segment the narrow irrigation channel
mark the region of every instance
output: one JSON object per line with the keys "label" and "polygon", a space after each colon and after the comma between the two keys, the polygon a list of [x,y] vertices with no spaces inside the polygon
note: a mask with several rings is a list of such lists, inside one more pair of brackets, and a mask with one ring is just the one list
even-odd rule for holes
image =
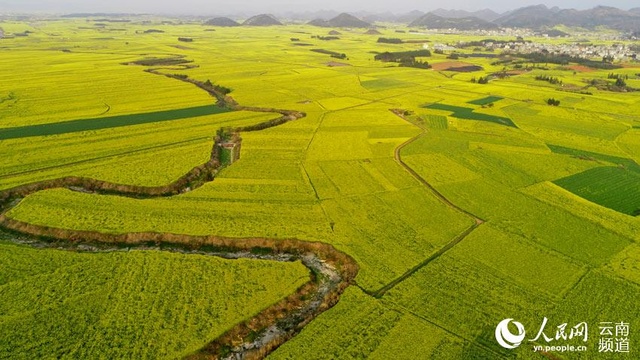
{"label": "narrow irrigation channel", "polygon": [[[329,245],[321,243],[302,242],[298,240],[242,239],[211,237],[202,237],[168,234],[141,233],[118,235],[96,236],[98,233],[68,231],[58,238],[41,235],[24,235],[36,229],[31,225],[30,230],[14,231],[0,231],[0,240],[7,241],[40,249],[52,249],[88,253],[99,253],[141,251],[162,251],[185,254],[193,254],[218,257],[231,260],[244,258],[253,260],[287,262],[299,261],[310,270],[310,281],[297,289],[295,293],[266,309],[252,318],[241,323],[208,344],[198,352],[187,357],[189,359],[261,359],[301,331],[303,327],[321,313],[335,305],[339,300],[340,296],[357,275],[358,267],[350,257],[338,252]],[[18,227],[16,223],[2,218],[2,226]]]}
{"label": "narrow irrigation channel", "polygon": [[[25,197],[44,190],[60,188],[101,195],[112,195],[133,198],[147,198],[170,197],[191,191],[213,180],[221,169],[232,164],[222,145],[229,145],[237,150],[236,156],[240,157],[241,133],[248,131],[259,131],[305,117],[304,113],[296,111],[240,106],[233,98],[220,92],[209,82],[202,82],[180,75],[166,74],[156,68],[145,70],[152,74],[165,76],[196,85],[217,99],[217,105],[228,109],[281,114],[278,118],[250,126],[235,128],[221,128],[215,135],[210,159],[204,164],[197,166],[175,181],[164,186],[150,187],[119,184],[83,177],[68,177],[31,183],[0,191],[0,238],[35,247],[97,253],[101,252],[154,250],[209,255],[229,259],[245,258],[266,261],[301,261],[310,271],[310,280],[293,294],[249,319],[237,325],[196,353],[187,357],[191,359],[261,359],[301,331],[303,327],[320,314],[335,305],[346,288],[353,283],[359,269],[354,259],[326,243],[301,241],[296,239],[276,239],[254,238],[237,239],[212,236],[194,236],[165,233],[138,233],[112,234],[89,231],[70,230],[31,224],[12,219],[6,215],[9,210],[18,205]],[[162,68],[172,70],[177,68]]]}

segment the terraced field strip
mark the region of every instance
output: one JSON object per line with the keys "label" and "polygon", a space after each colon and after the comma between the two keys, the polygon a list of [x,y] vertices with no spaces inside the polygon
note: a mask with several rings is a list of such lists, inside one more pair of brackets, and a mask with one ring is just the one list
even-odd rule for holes
{"label": "terraced field strip", "polygon": [[17,127],[0,129],[0,140],[14,139],[40,136],[57,135],[77,132],[97,130],[168,121],[178,120],[217,114],[230,111],[229,109],[213,105],[206,105],[202,106],[172,110],[155,112],[99,118],[74,120],[61,122]]}
{"label": "terraced field strip", "polygon": [[[421,269],[444,254],[462,241],[477,228],[486,221],[462,208],[452,202],[403,161],[401,156],[401,152],[405,147],[427,135],[426,130],[423,126],[418,126],[423,132],[408,140],[396,148],[394,153],[394,157],[397,162],[418,181],[425,186],[442,202],[449,207],[464,214],[474,220],[475,223],[469,228],[448,243],[436,252],[423,261],[407,271],[403,274],[378,290],[373,292],[364,291],[373,296],[379,298],[383,296],[390,290],[408,278]],[[403,110],[390,110],[395,114],[404,120],[414,125],[416,125],[405,117]]]}
{"label": "terraced field strip", "polygon": [[[196,167],[174,182],[165,186],[148,187],[118,184],[89,178],[69,177],[27,184],[0,192],[0,228],[24,238],[37,246],[59,246],[60,241],[72,251],[89,247],[106,247],[163,248],[169,251],[182,251],[228,257],[248,253],[250,258],[261,258],[255,255],[272,256],[271,260],[288,261],[299,259],[313,274],[312,280],[281,302],[263,311],[256,316],[234,327],[189,358],[217,358],[224,354],[233,358],[262,358],[295,335],[314,318],[337,303],[341,295],[357,275],[359,268],[354,259],[325,243],[314,243],[293,239],[267,239],[261,238],[235,239],[212,236],[193,236],[164,233],[136,233],[114,234],[63,229],[30,224],[9,218],[6,213],[21,202],[27,196],[47,189],[66,188],[77,191],[98,194],[107,194],[135,198],[148,198],[174,196],[194,189],[214,180],[216,174],[225,164],[221,163],[218,142],[221,137],[242,140],[236,134],[246,131],[257,131],[276,126],[305,117],[304,113],[296,111],[240,106],[230,97],[219,92],[210,84],[175,75],[165,74],[156,69],[146,71],[191,83],[203,89],[218,100],[218,107],[231,109],[282,114],[278,118],[250,126],[220,129],[208,162]],[[242,343],[237,345],[238,339],[242,339]]]}
{"label": "terraced field strip", "polygon": [[503,99],[503,97],[497,96],[489,96],[487,97],[467,102],[468,103],[474,105],[487,105],[498,101]]}
{"label": "terraced field strip", "polygon": [[204,136],[204,137],[169,143],[146,147],[134,150],[129,150],[122,152],[101,156],[99,156],[88,159],[78,161],[70,162],[63,164],[43,167],[31,170],[22,171],[0,175],[0,179],[13,177],[14,176],[23,175],[43,171],[67,167],[71,167],[83,164],[95,162],[101,160],[116,158],[125,155],[131,155],[148,152],[150,150],[157,150],[175,147],[199,142],[210,138],[210,136]]}

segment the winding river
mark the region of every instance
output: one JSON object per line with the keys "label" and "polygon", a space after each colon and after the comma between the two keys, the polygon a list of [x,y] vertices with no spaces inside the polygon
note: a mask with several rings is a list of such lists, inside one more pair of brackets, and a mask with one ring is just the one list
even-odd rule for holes
{"label": "winding river", "polygon": [[[250,126],[235,128],[222,128],[217,132],[209,160],[205,163],[195,167],[175,181],[164,186],[150,187],[120,184],[84,177],[67,177],[36,182],[0,191],[0,226],[2,238],[39,248],[51,248],[85,252],[95,252],[156,250],[215,256],[227,259],[245,258],[266,261],[300,261],[310,270],[311,280],[301,287],[293,294],[233,328],[187,358],[261,359],[301,331],[303,327],[324,311],[335,305],[346,288],[352,283],[360,269],[354,259],[326,243],[301,241],[297,239],[229,238],[214,236],[194,236],[165,233],[136,233],[114,234],[64,229],[30,224],[13,219],[6,215],[9,210],[16,206],[27,196],[48,189],[64,188],[76,191],[101,195],[112,195],[134,198],[146,198],[169,197],[191,191],[213,180],[221,168],[227,165],[220,162],[220,135],[240,141],[240,136],[232,136],[243,132],[258,131],[303,118],[306,114],[293,110],[287,110],[241,106],[233,98],[218,91],[211,83],[194,80],[184,76],[164,73],[160,70],[185,70],[193,65],[181,67],[153,68],[144,70],[149,73],[168,77],[192,84],[207,92],[217,100],[217,105],[234,110],[273,113],[281,115],[271,120]],[[238,338],[242,339],[241,344],[236,343]]]}

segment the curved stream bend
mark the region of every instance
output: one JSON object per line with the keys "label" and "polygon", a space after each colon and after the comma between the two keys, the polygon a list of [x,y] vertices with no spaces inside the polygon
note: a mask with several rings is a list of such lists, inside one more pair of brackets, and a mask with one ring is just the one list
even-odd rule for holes
{"label": "curved stream bend", "polygon": [[278,118],[250,126],[220,129],[215,137],[210,159],[204,164],[198,166],[168,185],[152,187],[118,184],[86,177],[67,177],[36,182],[0,191],[0,228],[17,236],[19,242],[34,246],[93,252],[112,251],[117,248],[154,249],[212,255],[227,258],[247,258],[280,261],[292,261],[299,260],[312,272],[311,280],[285,299],[264,310],[254,317],[237,325],[188,358],[260,359],[297,334],[307,324],[317,316],[337,303],[341,294],[353,281],[359,269],[354,259],[326,243],[301,241],[296,239],[268,239],[260,238],[236,239],[213,236],[194,236],[165,233],[138,233],[112,234],[64,229],[31,224],[12,219],[5,214],[27,196],[47,189],[64,188],[83,192],[139,198],[169,197],[193,190],[214,179],[219,170],[226,165],[220,162],[219,141],[230,139],[238,145],[242,142],[239,133],[247,131],[256,131],[280,125],[307,116],[299,111],[240,106],[233,98],[217,91],[214,85],[182,76],[162,73],[157,68],[144,70],[150,73],[165,76],[196,85],[217,99],[217,104],[234,110],[276,113],[282,114]]}

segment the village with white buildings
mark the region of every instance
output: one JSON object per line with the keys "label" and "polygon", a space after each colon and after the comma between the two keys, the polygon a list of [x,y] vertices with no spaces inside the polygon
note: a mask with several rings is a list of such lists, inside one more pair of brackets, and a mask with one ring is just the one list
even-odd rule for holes
{"label": "village with white buildings", "polygon": [[546,53],[554,55],[568,55],[573,57],[589,59],[596,58],[609,58],[615,61],[635,60],[638,54],[624,44],[620,43],[609,45],[600,45],[589,43],[575,42],[577,43],[555,44],[532,42],[523,42],[493,43],[489,42],[485,44],[487,48],[504,53],[520,54],[539,53]]}
{"label": "village with white buildings", "polygon": [[[630,39],[627,35],[615,33],[594,34],[596,33],[581,34],[552,38],[543,31],[536,32],[526,29],[512,29],[506,28],[497,30],[459,31],[455,29],[439,30],[429,30],[419,33],[424,35],[443,34],[460,34],[476,36],[486,39],[483,43],[482,50],[488,50],[500,54],[520,54],[543,53],[554,55],[567,55],[573,57],[588,59],[608,57],[613,61],[626,61],[639,59],[639,48],[633,48],[623,41]],[[454,43],[437,43],[433,44],[425,43],[423,48],[446,52],[454,52],[469,45],[463,41]],[[506,38],[514,39],[509,41],[500,40]],[[488,39],[497,39],[492,41]]]}

